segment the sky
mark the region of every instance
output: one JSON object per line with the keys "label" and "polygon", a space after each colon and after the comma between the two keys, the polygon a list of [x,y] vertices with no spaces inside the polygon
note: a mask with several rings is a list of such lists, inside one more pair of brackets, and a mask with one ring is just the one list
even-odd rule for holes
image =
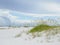
{"label": "sky", "polygon": [[51,14],[60,13],[60,0],[0,0],[0,8],[3,9],[7,9],[14,10],[22,12],[32,13],[36,14],[34,13],[39,14]]}
{"label": "sky", "polygon": [[[30,22],[31,20],[38,20],[41,19],[43,16],[45,20],[47,17],[44,17],[44,16],[48,16],[48,17],[53,16],[54,17],[55,16],[56,17],[56,16],[59,17],[60,16],[60,0],[0,0],[0,24],[1,24],[1,22],[3,22],[4,21],[5,23],[6,24],[7,21],[6,20],[9,19],[10,22],[15,22],[18,23],[18,22],[22,22],[23,23],[23,22]],[[1,17],[4,17],[4,18]],[[4,19],[4,18],[6,18]],[[6,19],[7,18],[7,19]],[[6,19],[6,20],[5,20]]]}

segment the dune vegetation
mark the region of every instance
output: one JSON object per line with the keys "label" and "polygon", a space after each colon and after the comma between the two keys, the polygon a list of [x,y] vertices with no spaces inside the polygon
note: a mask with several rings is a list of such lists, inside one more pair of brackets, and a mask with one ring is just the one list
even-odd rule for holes
{"label": "dune vegetation", "polygon": [[[32,38],[39,37],[45,33],[45,36],[49,37],[49,35],[53,35],[59,33],[60,33],[60,26],[56,21],[52,21],[50,20],[46,21],[42,20],[43,21],[38,21],[38,24],[27,31],[26,32],[25,31],[26,35],[30,35]],[[20,34],[19,34],[14,37],[20,37],[22,35]],[[25,25],[25,27],[26,27],[26,26]],[[27,28],[28,28],[28,27],[27,26]]]}
{"label": "dune vegetation", "polygon": [[53,20],[45,20],[47,21],[42,20],[40,21],[39,21],[37,26],[36,26],[29,31],[30,33],[39,32],[46,30],[52,29],[58,27],[59,27],[57,22]]}
{"label": "dune vegetation", "polygon": [[50,26],[46,24],[42,24],[37,26],[36,26],[28,32],[31,32],[29,33],[40,32],[46,30],[52,29],[57,27],[55,26]]}

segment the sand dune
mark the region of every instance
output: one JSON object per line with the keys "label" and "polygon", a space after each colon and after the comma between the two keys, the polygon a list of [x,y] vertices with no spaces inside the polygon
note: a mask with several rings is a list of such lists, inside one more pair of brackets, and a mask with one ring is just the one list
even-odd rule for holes
{"label": "sand dune", "polygon": [[[29,30],[33,28],[34,27],[27,27],[29,28],[25,27],[22,27],[18,28],[12,28],[0,29],[0,45],[58,45],[56,44],[60,45],[60,28],[57,28],[56,30],[56,28],[52,30],[44,31],[40,32],[40,35],[42,36],[36,36],[35,38],[31,38],[34,37],[32,35],[27,33]],[[15,36],[19,35],[18,36],[18,37]],[[21,34],[21,35],[20,36],[20,34]]]}

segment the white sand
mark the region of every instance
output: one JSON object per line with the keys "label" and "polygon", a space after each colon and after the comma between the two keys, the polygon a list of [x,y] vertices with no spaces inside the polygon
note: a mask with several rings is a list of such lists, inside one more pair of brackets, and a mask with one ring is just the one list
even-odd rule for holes
{"label": "white sand", "polygon": [[[34,38],[33,40],[31,37],[32,36],[27,35],[25,32],[31,29],[33,27],[30,27],[26,28],[22,27],[20,28],[14,28],[6,29],[8,28],[4,29],[0,29],[0,45],[60,45],[60,37],[58,37],[60,34],[59,33],[54,36],[53,37],[52,35],[50,40],[46,40],[46,39],[45,35],[44,37],[45,33],[43,33],[43,36]],[[15,38],[16,35],[19,34],[22,33],[22,36]]]}

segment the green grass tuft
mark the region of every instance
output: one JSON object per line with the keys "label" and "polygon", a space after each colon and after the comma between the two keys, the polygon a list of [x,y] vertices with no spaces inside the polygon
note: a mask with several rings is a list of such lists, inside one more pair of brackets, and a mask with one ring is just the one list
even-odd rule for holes
{"label": "green grass tuft", "polygon": [[29,31],[30,33],[39,32],[46,30],[52,29],[56,27],[57,26],[51,26],[44,24],[40,24],[42,25],[39,25],[35,27]]}

